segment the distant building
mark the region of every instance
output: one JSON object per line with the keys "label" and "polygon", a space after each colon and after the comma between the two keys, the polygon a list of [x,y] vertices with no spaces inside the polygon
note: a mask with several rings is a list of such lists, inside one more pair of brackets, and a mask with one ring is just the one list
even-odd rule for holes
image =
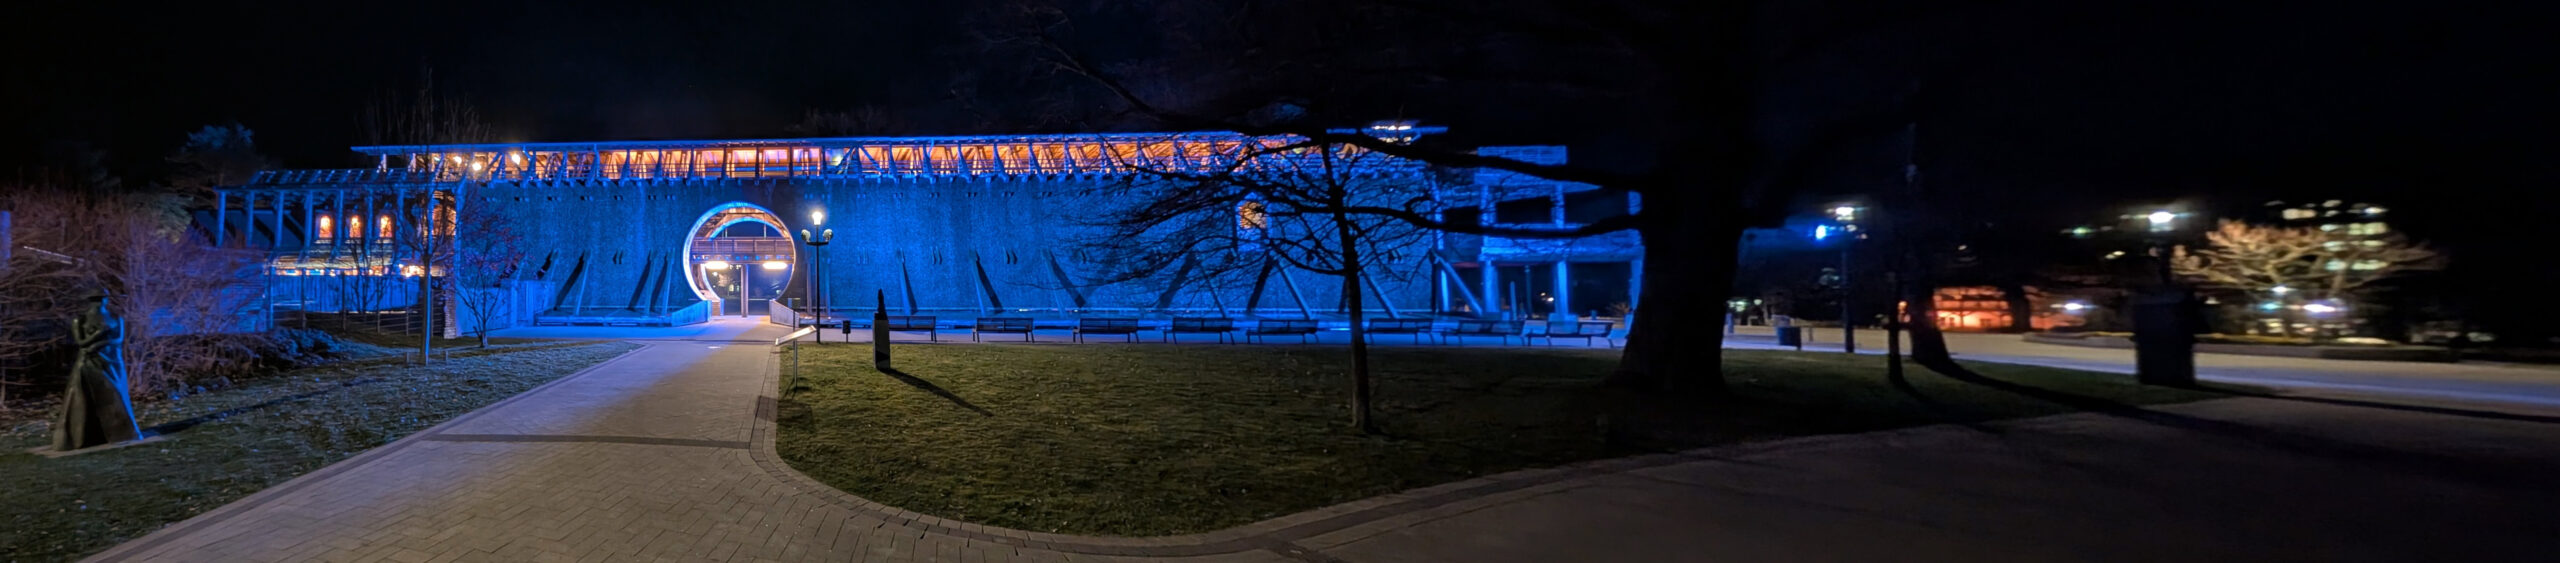
{"label": "distant building", "polygon": [[[1939,287],[1932,300],[1938,328],[1949,331],[1996,331],[2010,329],[2016,315],[2005,293],[1993,286]],[[2027,287],[2030,329],[2042,331],[2081,324],[2080,309],[2088,306],[2079,302],[2065,303],[2050,303],[2043,293],[2032,287]]]}

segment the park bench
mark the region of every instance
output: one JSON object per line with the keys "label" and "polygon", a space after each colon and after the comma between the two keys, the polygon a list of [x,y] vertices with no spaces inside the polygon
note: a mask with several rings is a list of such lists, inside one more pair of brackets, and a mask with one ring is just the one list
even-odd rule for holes
{"label": "park bench", "polygon": [[1495,336],[1501,338],[1504,344],[1508,345],[1508,338],[1522,335],[1524,322],[1517,320],[1458,320],[1453,328],[1441,332],[1443,339],[1458,338],[1458,342],[1463,344],[1463,337],[1472,336]]}
{"label": "park bench", "polygon": [[1413,336],[1414,343],[1419,344],[1433,326],[1433,320],[1425,318],[1388,318],[1384,319],[1367,319],[1366,334],[1408,334]]}
{"label": "park bench", "polygon": [[885,317],[882,323],[888,331],[895,332],[906,331],[911,332],[918,331],[926,333],[932,341],[938,342],[938,335],[936,331],[937,317],[929,315],[890,315]]}
{"label": "park bench", "polygon": [[1026,343],[1034,340],[1034,319],[1027,317],[981,317],[976,319],[971,332],[973,341],[980,341],[980,335],[988,333],[1015,333],[1024,334]]}
{"label": "park bench", "polygon": [[1583,338],[1587,347],[1590,339],[1599,338],[1609,343],[1610,347],[1615,348],[1615,342],[1608,337],[1613,323],[1605,321],[1579,321],[1575,322],[1549,322],[1543,332],[1529,336],[1541,336],[1547,338],[1550,345],[1554,344],[1555,338]]}
{"label": "park bench", "polygon": [[1075,342],[1083,342],[1083,336],[1087,334],[1111,334],[1126,335],[1131,342],[1135,342],[1135,335],[1143,329],[1136,318],[1083,318],[1078,320],[1074,333]]}
{"label": "park bench", "polygon": [[1234,319],[1223,317],[1210,318],[1188,317],[1177,317],[1172,319],[1162,336],[1164,341],[1170,342],[1177,341],[1174,335],[1183,334],[1212,333],[1216,335],[1220,342],[1228,342],[1230,338],[1229,333],[1236,331]]}
{"label": "park bench", "polygon": [[1267,337],[1273,335],[1300,335],[1304,344],[1318,331],[1318,322],[1313,319],[1263,319],[1258,321],[1257,326],[1245,333],[1248,343],[1255,335]]}

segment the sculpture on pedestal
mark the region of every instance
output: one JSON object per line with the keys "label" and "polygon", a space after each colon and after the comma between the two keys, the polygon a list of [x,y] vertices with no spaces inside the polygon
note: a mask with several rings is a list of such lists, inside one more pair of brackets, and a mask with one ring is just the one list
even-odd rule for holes
{"label": "sculpture on pedestal", "polygon": [[62,417],[55,426],[53,445],[55,449],[66,451],[138,439],[141,433],[134,418],[129,396],[130,385],[123,358],[124,322],[113,312],[107,292],[97,292],[89,298],[95,304],[73,319],[73,334],[80,352],[66,390]]}

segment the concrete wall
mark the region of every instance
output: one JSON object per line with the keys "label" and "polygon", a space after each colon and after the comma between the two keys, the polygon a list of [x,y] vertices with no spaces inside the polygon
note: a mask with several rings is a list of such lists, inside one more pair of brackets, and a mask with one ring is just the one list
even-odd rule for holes
{"label": "concrete wall", "polygon": [[[1098,208],[1093,198],[1108,198],[1107,181],[1061,178],[847,181],[800,181],[778,178],[689,182],[600,182],[581,185],[497,183],[468,189],[465,213],[491,211],[512,214],[524,227],[537,268],[548,254],[552,264],[540,279],[568,284],[570,272],[583,256],[588,268],[579,284],[560,288],[569,300],[608,309],[647,305],[642,286],[665,260],[685,267],[682,246],[701,215],[725,203],[742,202],[766,208],[783,219],[795,238],[814,210],[823,209],[836,238],[824,251],[830,292],[837,307],[868,306],[875,290],[885,291],[893,309],[903,308],[910,284],[919,308],[946,311],[975,311],[980,305],[974,264],[982,263],[1005,309],[1060,310],[1076,306],[1050,268],[1051,255],[1071,276],[1080,274],[1073,247],[1099,231],[1079,223],[1080,213]],[[1385,266],[1408,274],[1377,279],[1397,307],[1408,313],[1429,308],[1428,264],[1418,254]],[[1160,288],[1126,286],[1085,288],[1088,309],[1149,309],[1155,305]],[[1339,298],[1337,282],[1295,271],[1296,281],[1309,306],[1319,313],[1332,312]],[[1262,300],[1263,314],[1295,314],[1295,306],[1281,282],[1273,279]],[[679,306],[695,299],[679,269],[668,269],[669,306]],[[1214,300],[1202,290],[1178,292],[1175,308],[1212,308]],[[1218,297],[1227,308],[1239,308],[1247,300],[1242,289]],[[796,279],[786,294],[802,296],[806,280]],[[803,259],[794,276],[807,270]]]}

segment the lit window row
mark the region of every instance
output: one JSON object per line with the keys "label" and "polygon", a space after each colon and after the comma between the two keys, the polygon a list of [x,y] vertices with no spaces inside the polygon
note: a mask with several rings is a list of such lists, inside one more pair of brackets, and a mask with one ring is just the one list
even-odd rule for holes
{"label": "lit window row", "polygon": [[[1225,137],[1201,139],[1163,139],[1026,141],[1006,143],[935,142],[753,148],[576,150],[564,151],[525,150],[483,145],[471,151],[401,153],[406,163],[384,163],[411,171],[481,179],[644,178],[740,178],[844,175],[961,175],[1107,173],[1142,169],[1210,171],[1229,167],[1255,147],[1275,149],[1287,146],[1289,139]],[[1304,162],[1322,156],[1313,149],[1292,149],[1255,157],[1255,163]],[[1342,157],[1366,153],[1356,147],[1338,146]],[[1376,166],[1379,159],[1365,159],[1361,165]]]}

